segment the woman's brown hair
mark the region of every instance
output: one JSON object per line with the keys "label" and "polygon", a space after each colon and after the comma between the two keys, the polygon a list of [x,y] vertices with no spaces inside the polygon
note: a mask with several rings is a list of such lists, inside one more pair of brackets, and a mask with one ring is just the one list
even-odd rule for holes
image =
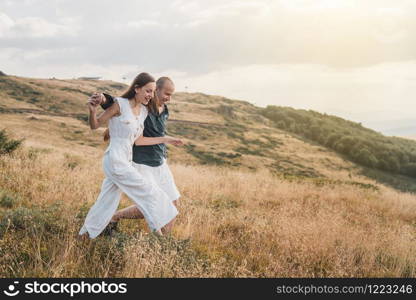
{"label": "woman's brown hair", "polygon": [[135,90],[135,88],[140,88],[144,86],[150,82],[155,82],[155,80],[150,74],[143,72],[136,76],[134,80],[126,92],[121,95],[121,97],[129,99],[135,98],[134,97],[136,93]]}
{"label": "woman's brown hair", "polygon": [[[135,78],[130,86],[127,91],[122,94],[121,97],[129,99],[135,98],[134,97],[136,93],[135,90],[136,88],[140,88],[144,86],[150,82],[155,82],[155,81],[154,77],[149,74],[145,72],[141,72],[143,73],[138,74]],[[104,141],[108,141],[110,138],[109,129],[107,128],[104,133]]]}

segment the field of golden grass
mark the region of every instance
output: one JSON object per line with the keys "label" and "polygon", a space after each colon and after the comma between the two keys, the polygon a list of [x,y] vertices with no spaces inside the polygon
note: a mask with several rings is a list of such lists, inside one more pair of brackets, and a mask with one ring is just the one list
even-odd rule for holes
{"label": "field of golden grass", "polygon": [[[254,172],[210,166],[187,165],[171,162],[171,167],[181,193],[180,212],[171,237],[159,237],[149,233],[143,220],[123,220],[118,234],[113,237],[99,237],[93,240],[82,241],[75,239],[86,214],[98,195],[103,175],[101,168],[101,154],[80,156],[25,146],[9,156],[0,156],[1,208],[0,235],[1,277],[387,277],[416,277],[416,195],[397,192],[380,185],[376,188],[343,183],[284,179],[263,171]],[[131,205],[130,200],[123,198],[122,206]]]}

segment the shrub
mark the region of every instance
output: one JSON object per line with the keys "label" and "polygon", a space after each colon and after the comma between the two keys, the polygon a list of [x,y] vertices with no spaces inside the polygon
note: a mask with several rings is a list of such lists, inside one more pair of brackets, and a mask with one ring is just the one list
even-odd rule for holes
{"label": "shrub", "polygon": [[3,130],[0,130],[0,155],[5,154],[9,154],[16,150],[22,143],[23,141],[23,139],[19,140],[16,140],[9,138],[7,134],[5,129],[1,129]]}
{"label": "shrub", "polygon": [[14,206],[19,200],[20,199],[16,196],[12,194],[5,191],[0,191],[0,206],[6,208],[10,208]]}

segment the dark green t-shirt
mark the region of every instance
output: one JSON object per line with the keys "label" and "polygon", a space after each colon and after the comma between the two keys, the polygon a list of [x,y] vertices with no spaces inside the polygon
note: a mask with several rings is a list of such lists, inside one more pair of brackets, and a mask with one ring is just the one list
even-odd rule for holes
{"label": "dark green t-shirt", "polygon": [[[143,164],[154,167],[162,165],[165,158],[167,158],[167,149],[165,144],[156,144],[158,145],[140,146],[133,145],[133,161],[138,164]],[[169,117],[169,113],[166,104],[162,113],[158,115],[154,114],[149,111],[148,115],[144,122],[144,126],[143,137],[160,137],[165,135],[166,121]]]}
{"label": "dark green t-shirt", "polygon": [[[167,149],[165,144],[156,144],[158,145],[142,146],[133,145],[133,161],[138,164],[144,164],[149,166],[156,167],[162,165],[165,158],[167,158]],[[157,115],[152,113],[149,111],[148,115],[144,122],[144,127],[143,136],[148,137],[160,137],[165,135],[166,127],[166,122],[169,116],[168,107],[165,105],[162,113]],[[114,101],[112,95],[104,94],[107,99],[106,104],[102,107],[105,109],[112,105]]]}

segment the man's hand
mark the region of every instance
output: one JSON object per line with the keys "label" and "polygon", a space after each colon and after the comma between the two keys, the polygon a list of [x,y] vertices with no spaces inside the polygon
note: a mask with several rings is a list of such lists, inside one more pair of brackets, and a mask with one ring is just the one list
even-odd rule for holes
{"label": "man's hand", "polygon": [[176,146],[180,146],[184,145],[184,143],[181,139],[168,136],[165,136],[166,142],[167,144],[171,144]]}
{"label": "man's hand", "polygon": [[185,143],[181,140],[176,140],[172,142],[173,145],[178,146],[183,146],[184,144]]}

